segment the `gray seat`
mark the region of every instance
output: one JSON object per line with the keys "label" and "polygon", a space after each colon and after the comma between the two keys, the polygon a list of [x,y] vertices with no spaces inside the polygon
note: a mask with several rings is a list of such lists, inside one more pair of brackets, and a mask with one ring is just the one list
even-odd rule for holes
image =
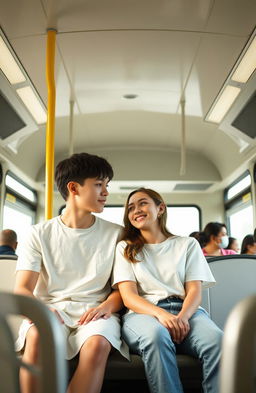
{"label": "gray seat", "polygon": [[220,393],[255,393],[256,391],[256,335],[256,295],[247,298],[238,303],[232,311],[228,318],[225,328],[223,342],[223,351],[220,378]]}
{"label": "gray seat", "polygon": [[208,310],[212,319],[219,327],[223,329],[228,316],[232,309],[238,302],[247,297],[256,293],[256,256],[250,255],[229,255],[231,256],[214,257],[208,258],[209,266],[216,280],[217,284],[213,287],[208,289]]}
{"label": "gray seat", "polygon": [[0,254],[0,260],[2,259],[17,260],[18,258],[18,256],[16,255]]}
{"label": "gray seat", "polygon": [[[40,385],[40,393],[65,393],[67,384],[67,376],[65,356],[65,342],[60,324],[55,316],[45,305],[34,298],[19,295],[15,295],[11,293],[0,292],[0,370],[1,392],[6,393],[20,393],[19,382],[19,368],[24,367],[34,374],[39,376]],[[8,322],[8,316],[12,314],[17,314],[26,316],[36,324],[40,337],[40,349],[41,357],[40,368],[29,366],[16,357],[14,349],[14,340]]]}

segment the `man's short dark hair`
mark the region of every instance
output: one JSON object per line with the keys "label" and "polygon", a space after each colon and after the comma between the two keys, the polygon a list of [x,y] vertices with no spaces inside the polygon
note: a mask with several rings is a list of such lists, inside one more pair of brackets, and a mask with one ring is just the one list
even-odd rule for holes
{"label": "man's short dark hair", "polygon": [[107,161],[107,160],[101,157],[87,153],[81,153],[77,154],[74,154],[70,157],[58,163],[55,172],[55,179],[58,189],[65,201],[68,197],[68,192],[67,185],[70,181],[74,181],[82,185],[87,178],[93,178],[104,179],[108,178],[110,181],[113,177],[113,170],[111,166]]}

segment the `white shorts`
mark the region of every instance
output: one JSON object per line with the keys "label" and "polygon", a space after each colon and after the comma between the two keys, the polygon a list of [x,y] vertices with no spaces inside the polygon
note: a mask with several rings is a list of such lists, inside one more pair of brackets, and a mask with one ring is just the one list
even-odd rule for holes
{"label": "white shorts", "polygon": [[[123,356],[129,360],[129,351],[128,347],[125,342],[121,340],[121,331],[119,317],[117,314],[111,314],[110,318],[106,319],[101,318],[95,321],[90,321],[88,324],[74,327],[71,327],[64,323],[63,325],[63,332],[65,336],[67,344],[67,359],[69,360],[78,354],[82,346],[87,339],[92,336],[96,335],[100,335],[106,338],[114,348],[118,350]],[[26,335],[30,327],[35,324],[30,324],[28,320],[24,320],[21,325],[19,331],[19,336],[16,342],[16,351],[21,351],[25,345]],[[64,314],[60,313],[63,318]]]}

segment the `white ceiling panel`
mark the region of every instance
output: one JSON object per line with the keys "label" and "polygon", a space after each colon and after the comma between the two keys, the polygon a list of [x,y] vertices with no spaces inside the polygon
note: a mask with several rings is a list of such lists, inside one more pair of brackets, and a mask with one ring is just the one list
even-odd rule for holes
{"label": "white ceiling panel", "polygon": [[[133,106],[124,102],[121,95],[129,93],[139,94],[137,110],[151,110],[153,103],[156,111],[166,111],[167,106],[171,114],[176,112],[181,93],[189,74],[199,42],[199,34],[193,34],[166,32],[150,32],[132,31],[130,32],[79,33],[73,34],[61,34],[58,38],[59,47],[65,62],[66,68],[75,90],[79,105],[84,113],[88,112],[88,105],[86,97],[92,98],[90,106],[93,112],[108,110],[123,110],[128,105]],[[116,102],[116,106],[108,105],[108,101]],[[79,53],[84,55],[79,57]],[[104,107],[105,98],[107,100]],[[94,92],[92,97],[92,88]],[[148,103],[150,107],[146,108]]]}
{"label": "white ceiling panel", "polygon": [[212,0],[195,0],[191,1],[183,0],[110,0],[106,1],[98,0],[72,0],[60,0],[56,1],[48,0],[43,1],[47,13],[52,15],[52,18],[55,22],[59,32],[93,30],[134,29],[159,29],[182,30],[192,30],[196,31],[203,30],[208,19],[209,13],[211,9]]}
{"label": "white ceiling panel", "polygon": [[33,35],[45,34],[46,30],[46,16],[42,7],[40,0],[0,0],[0,23],[2,27],[9,39],[20,37],[25,37]]}
{"label": "white ceiling panel", "polygon": [[247,36],[251,34],[255,26],[256,4],[255,0],[219,0],[214,2],[214,6],[212,10],[211,15],[207,24],[206,31],[211,32],[222,34]]}

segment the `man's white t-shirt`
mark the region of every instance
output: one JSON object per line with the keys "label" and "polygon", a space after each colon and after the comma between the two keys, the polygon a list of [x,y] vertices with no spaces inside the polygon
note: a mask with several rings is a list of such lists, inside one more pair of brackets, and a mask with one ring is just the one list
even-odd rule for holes
{"label": "man's white t-shirt", "polygon": [[[67,359],[73,358],[79,351],[86,340],[91,336],[98,335],[105,337],[124,357],[129,358],[128,346],[121,340],[119,317],[115,312],[108,319],[102,318],[80,326],[78,320],[89,308],[97,306],[105,300],[111,292],[110,279],[113,266],[115,249],[121,227],[117,225],[96,217],[93,225],[86,229],[76,229],[65,226],[59,216],[48,221],[33,226],[24,245],[19,257],[16,270],[28,270],[40,273],[34,293],[36,297],[40,298],[44,303],[57,310],[64,322],[62,326],[67,342]],[[27,331],[32,325],[25,319],[20,327],[19,336],[15,346],[18,352],[24,347]]]}
{"label": "man's white t-shirt", "polygon": [[176,236],[167,238],[164,242],[153,244],[145,244],[142,251],[138,254],[136,259],[141,262],[131,263],[124,257],[125,241],[118,243],[116,250],[112,284],[115,287],[117,283],[124,281],[133,281],[137,283],[138,290],[138,294],[152,303],[157,305],[157,302],[170,296],[176,296],[184,299],[185,295],[184,283],[189,281],[198,280],[202,281],[203,287],[209,287],[215,285],[215,280],[204,256],[197,240],[191,237],[183,237]]}
{"label": "man's white t-shirt", "polygon": [[67,227],[61,220],[59,216],[45,222],[32,226],[26,241],[23,246],[19,256],[16,270],[30,270],[40,273],[34,294],[47,304],[52,304],[64,301],[79,302],[86,303],[86,308],[95,307],[105,300],[111,291],[109,280],[111,275],[113,265],[115,249],[121,227],[117,225],[96,217],[93,225],[86,229],[76,229]]}

